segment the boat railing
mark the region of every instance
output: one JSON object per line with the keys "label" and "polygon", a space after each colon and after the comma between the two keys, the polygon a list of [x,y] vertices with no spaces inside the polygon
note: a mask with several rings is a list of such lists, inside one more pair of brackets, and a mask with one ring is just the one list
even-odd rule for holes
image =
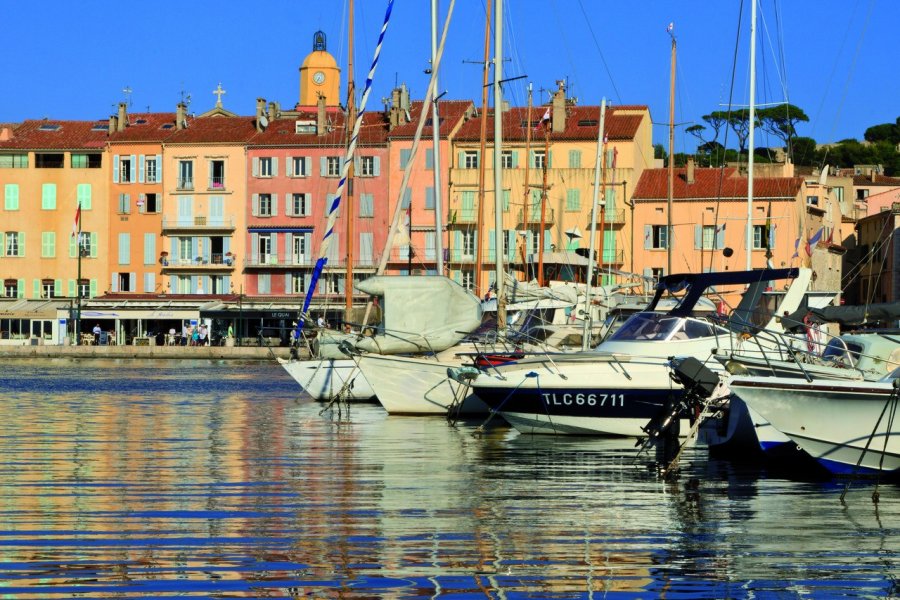
{"label": "boat railing", "polygon": [[[349,325],[351,329],[355,329],[360,338],[372,339],[374,344],[379,348],[378,335],[381,335],[408,343],[413,345],[420,349],[423,354],[433,356],[437,353],[427,336],[414,332],[409,332],[397,330],[391,330],[371,324],[355,323],[343,320],[340,324],[345,327]],[[373,334],[370,336],[365,333],[370,330]]]}

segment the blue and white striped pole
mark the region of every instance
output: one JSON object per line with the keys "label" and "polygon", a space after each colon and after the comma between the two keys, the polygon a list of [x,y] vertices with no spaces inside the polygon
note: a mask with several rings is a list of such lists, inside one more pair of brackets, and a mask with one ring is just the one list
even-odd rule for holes
{"label": "blue and white striped pole", "polygon": [[[316,286],[327,261],[327,254],[332,241],[337,213],[353,159],[368,97],[370,93],[372,83],[377,66],[384,38],[390,19],[394,0],[388,0],[388,4],[371,65],[366,80],[351,138],[342,167],[341,178],[334,198],[328,209],[328,215],[325,233],[317,261],[312,274],[309,288],[304,301],[301,317],[298,321],[294,336],[299,339]],[[352,286],[352,282],[346,282],[346,285]],[[353,218],[348,212],[347,218]]]}

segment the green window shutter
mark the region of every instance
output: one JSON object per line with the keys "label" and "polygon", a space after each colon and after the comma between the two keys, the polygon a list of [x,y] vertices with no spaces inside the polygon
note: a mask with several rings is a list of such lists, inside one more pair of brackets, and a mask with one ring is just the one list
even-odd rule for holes
{"label": "green window shutter", "polygon": [[91,184],[77,184],[77,200],[83,211],[92,209],[92,188]]}
{"label": "green window shutter", "polygon": [[25,298],[25,279],[17,279],[17,298]]}
{"label": "green window shutter", "polygon": [[511,151],[512,168],[518,168],[518,151],[514,150]]}
{"label": "green window shutter", "polygon": [[492,228],[489,232],[488,258],[489,261],[496,261],[496,253],[495,230]]}
{"label": "green window shutter", "polygon": [[130,264],[130,233],[119,233],[118,238],[118,264],[122,265],[126,265]]}
{"label": "green window shutter", "polygon": [[156,261],[156,237],[154,233],[144,233],[144,265],[153,265]]}
{"label": "green window shutter", "polygon": [[19,209],[19,189],[18,184],[6,184],[4,188],[4,210],[8,210],[10,211]]}
{"label": "green window shutter", "polygon": [[96,297],[97,293],[97,280],[95,279],[91,279],[89,283],[89,297],[91,298]]}
{"label": "green window shutter", "polygon": [[33,295],[32,297],[37,299],[41,297],[41,279],[33,279]]}
{"label": "green window shutter", "polygon": [[119,155],[114,155],[113,158],[112,173],[113,179],[113,183],[119,183],[119,163],[120,159]]}
{"label": "green window shutter", "polygon": [[426,170],[433,170],[434,166],[434,149],[426,149],[426,158],[425,160]]}
{"label": "green window shutter", "polygon": [[510,208],[511,190],[503,190],[502,207],[502,212],[509,212]]}
{"label": "green window shutter", "polygon": [[90,233],[90,245],[91,243],[90,252],[90,258],[96,258],[98,254],[98,233]]}
{"label": "green window shutter", "polygon": [[68,296],[71,297],[76,297],[76,283],[74,279],[69,279],[68,282]]}
{"label": "green window shutter", "polygon": [[607,231],[603,241],[603,262],[608,263],[616,263],[616,240],[615,235]]}
{"label": "green window shutter", "polygon": [[54,282],[54,292],[53,292],[55,297],[61,297],[62,295],[62,279],[55,279]]}
{"label": "green window shutter", "polygon": [[607,212],[616,211],[616,192],[615,188],[608,187],[605,192],[605,205]]}
{"label": "green window shutter", "polygon": [[69,236],[69,258],[77,258],[77,247],[76,236]]}
{"label": "green window shutter", "polygon": [[42,204],[41,206],[42,210],[56,210],[57,194],[56,184],[50,183],[44,183],[42,186]]}
{"label": "green window shutter", "polygon": [[581,168],[581,152],[578,150],[569,150],[569,168]]}
{"label": "green window shutter", "polygon": [[549,151],[547,155],[547,165],[548,169],[554,168],[553,167],[553,152]]}
{"label": "green window shutter", "polygon": [[580,211],[580,190],[576,189],[568,189],[566,193],[566,211]]}
{"label": "green window shutter", "polygon": [[55,232],[41,232],[41,258],[51,258],[55,257]]}
{"label": "green window shutter", "polygon": [[26,247],[25,232],[19,232],[19,252],[18,256],[22,257],[26,257]]}

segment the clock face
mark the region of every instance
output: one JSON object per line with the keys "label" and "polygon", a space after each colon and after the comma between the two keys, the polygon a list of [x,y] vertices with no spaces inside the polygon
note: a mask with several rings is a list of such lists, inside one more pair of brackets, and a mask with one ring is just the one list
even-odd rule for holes
{"label": "clock face", "polygon": [[325,82],[325,76],[324,72],[320,71],[318,71],[313,74],[313,82],[320,85]]}

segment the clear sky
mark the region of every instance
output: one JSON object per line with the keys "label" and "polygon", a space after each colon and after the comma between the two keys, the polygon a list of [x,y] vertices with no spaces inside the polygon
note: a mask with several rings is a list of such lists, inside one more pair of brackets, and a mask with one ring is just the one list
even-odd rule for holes
{"label": "clear sky", "polygon": [[[201,113],[214,106],[213,89],[222,82],[224,107],[240,114],[253,114],[257,96],[291,107],[298,99],[298,67],[312,47],[313,32],[320,29],[327,34],[328,48],[343,68],[346,63],[346,0],[166,2],[52,0],[39,4],[17,4],[13,25],[2,28],[0,66],[5,88],[0,97],[0,123],[31,118],[104,119],[131,88],[131,111],[173,111],[183,92],[191,95],[190,112]],[[676,151],[693,152],[698,141],[681,130],[712,110],[724,110],[731,94],[735,106],[748,103],[750,0],[650,0],[623,2],[592,0],[506,0],[504,77],[528,76],[505,86],[506,97],[514,106],[527,104],[527,82],[533,83],[535,102],[545,102],[557,79],[566,79],[579,104],[598,105],[603,95],[614,104],[649,104],[654,122],[654,142],[667,142],[671,42],[665,28],[673,21],[678,47],[675,120],[683,125],[676,136]],[[866,127],[900,117],[900,77],[895,76],[900,3],[896,0],[759,0],[757,103],[788,101],[804,109],[812,121],[799,127],[799,133],[823,142],[862,137]],[[378,110],[396,83],[407,83],[414,99],[424,97],[430,48],[429,0],[396,0],[368,110]],[[485,0],[457,0],[441,70],[440,91],[447,90],[446,98],[480,100],[482,60]],[[384,14],[387,0],[356,0],[355,67],[360,91]],[[450,0],[440,0],[442,23]],[[778,144],[763,136],[756,145]]]}

